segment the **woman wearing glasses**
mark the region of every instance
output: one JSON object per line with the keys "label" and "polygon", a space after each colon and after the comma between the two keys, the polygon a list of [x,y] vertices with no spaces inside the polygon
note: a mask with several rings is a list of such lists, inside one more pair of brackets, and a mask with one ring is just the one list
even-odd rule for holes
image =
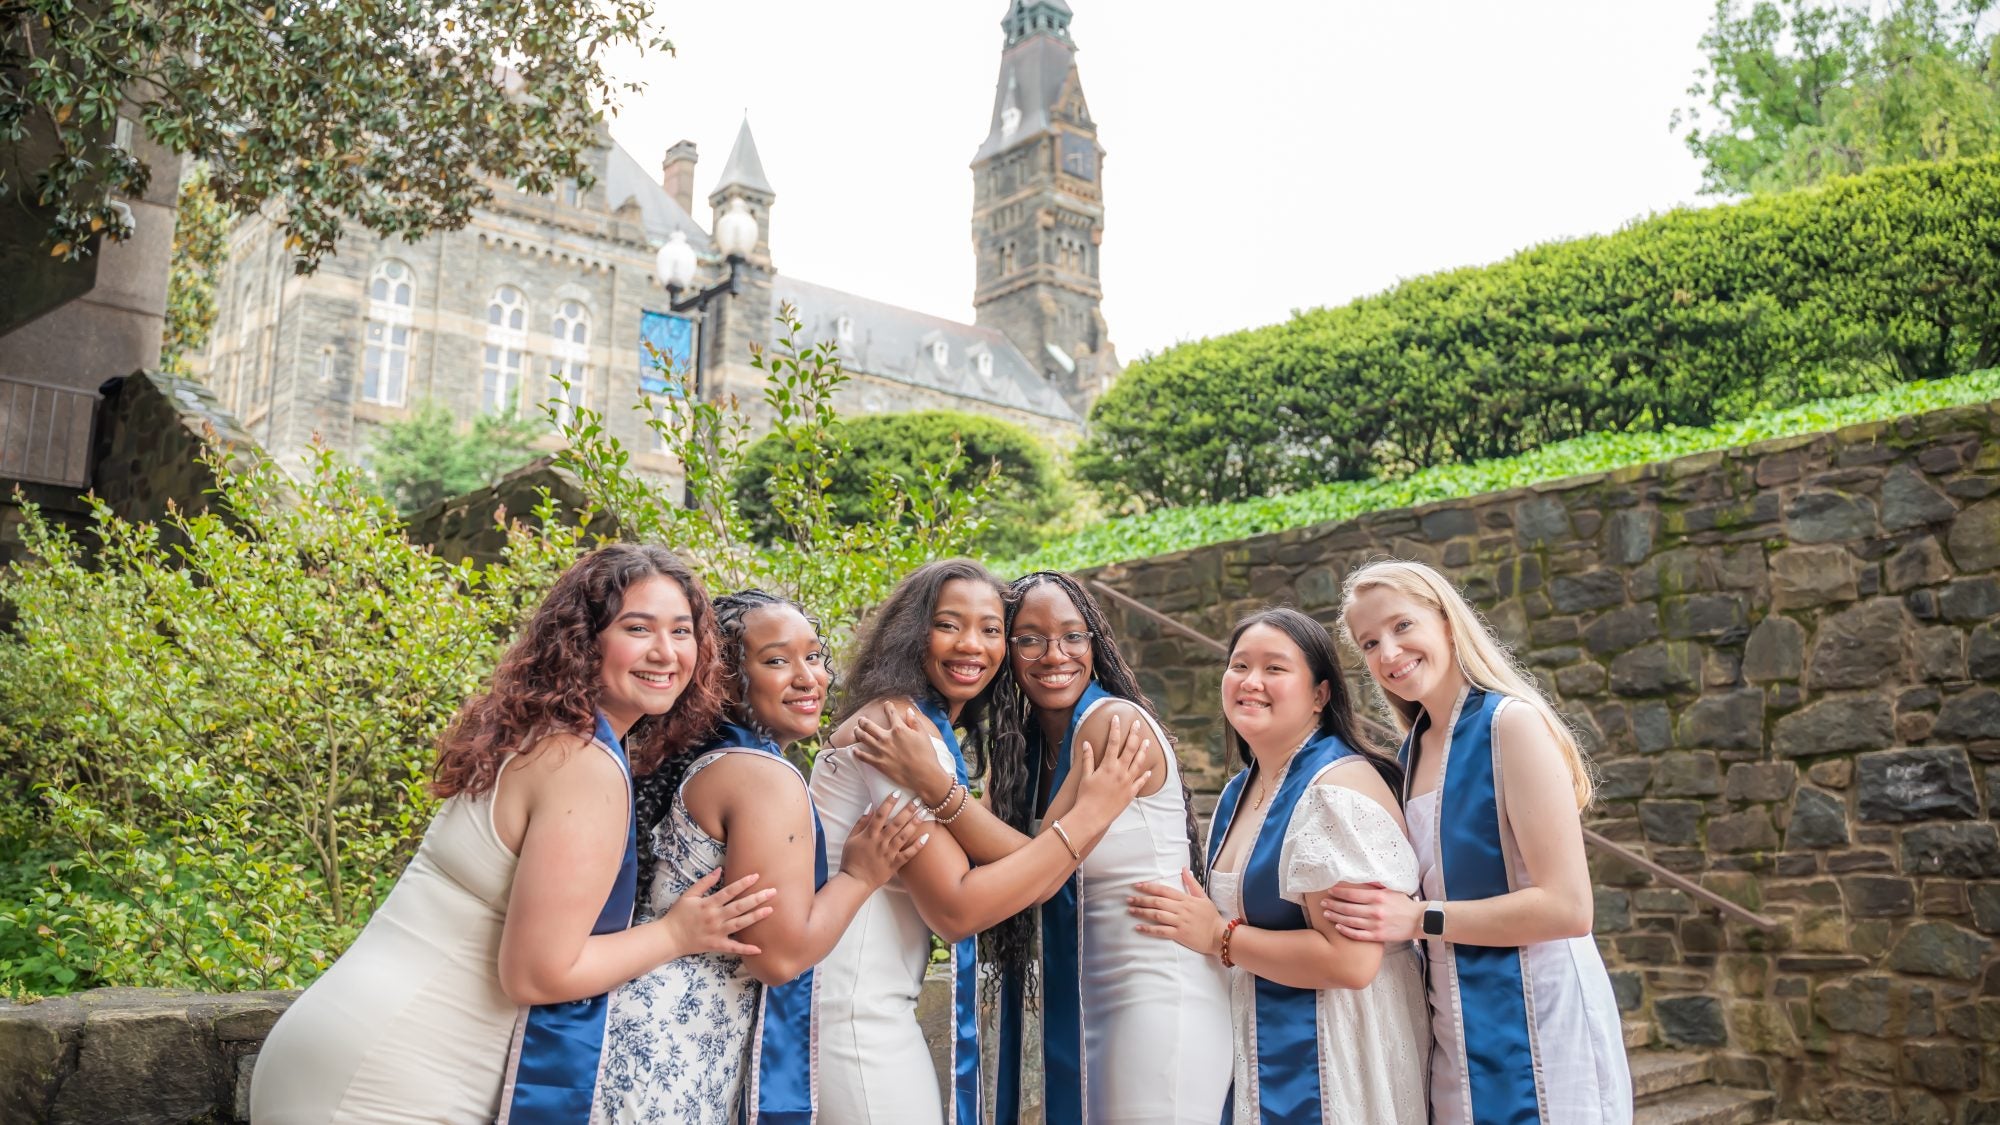
{"label": "woman wearing glasses", "polygon": [[[994,689],[994,712],[1014,718],[1021,735],[996,745],[987,807],[975,803],[948,825],[957,843],[976,862],[990,862],[1025,845],[1038,825],[1070,818],[1078,787],[1077,747],[1110,743],[1119,727],[1152,735],[1140,767],[1151,772],[1147,783],[1101,835],[1076,839],[1082,865],[1039,907],[1045,1120],[1099,1124],[1217,1121],[1232,1076],[1228,980],[1218,961],[1138,934],[1127,912],[1127,897],[1138,883],[1161,880],[1192,886],[1200,869],[1188,796],[1169,740],[1124,660],[1096,601],[1069,575],[1042,571],[1014,582],[1007,612],[1008,669]],[[1016,1120],[1021,1073],[1022,1011],[1035,987],[1026,969],[1036,919],[1025,911],[989,932],[1004,976],[997,1120]],[[921,743],[864,722],[860,731],[863,759],[935,804],[951,784]]]}

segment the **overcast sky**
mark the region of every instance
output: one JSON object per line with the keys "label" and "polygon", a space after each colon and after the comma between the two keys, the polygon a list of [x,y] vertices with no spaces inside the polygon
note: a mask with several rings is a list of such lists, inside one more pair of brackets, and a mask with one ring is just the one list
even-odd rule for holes
{"label": "overcast sky", "polygon": [[[1345,0],[1070,0],[1082,82],[1105,149],[1104,311],[1126,362],[1176,342],[1285,319],[1294,309],[1342,303],[1419,273],[1495,260],[1539,241],[1617,229],[1634,218],[1682,204],[1698,204],[1699,168],[1668,123],[1702,59],[1697,45],[1713,11],[1711,0],[1402,0],[1392,3]],[[774,189],[772,255],[783,273],[959,320],[972,319],[971,156],[987,131],[999,62],[1006,0],[783,0],[698,4],[661,0],[657,17],[679,54],[616,57],[616,71],[649,84],[612,119],[612,133],[650,168],[681,137],[699,145],[696,219],[711,222],[706,202],[746,109]]]}

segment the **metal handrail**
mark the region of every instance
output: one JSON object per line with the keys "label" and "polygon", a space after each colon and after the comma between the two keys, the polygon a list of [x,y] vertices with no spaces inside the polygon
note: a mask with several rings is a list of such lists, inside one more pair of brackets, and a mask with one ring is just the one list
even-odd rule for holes
{"label": "metal handrail", "polygon": [[[1586,843],[1715,909],[1723,915],[1766,931],[1777,930],[1779,922],[1754,912],[1619,844],[1586,826],[1582,831]],[[1092,589],[1163,627],[1202,643],[1221,653],[1227,654],[1226,645],[1142,603],[1096,579],[1090,579],[1089,584]],[[1399,742],[1394,731],[1367,716],[1356,716],[1368,736],[1387,746]]]}

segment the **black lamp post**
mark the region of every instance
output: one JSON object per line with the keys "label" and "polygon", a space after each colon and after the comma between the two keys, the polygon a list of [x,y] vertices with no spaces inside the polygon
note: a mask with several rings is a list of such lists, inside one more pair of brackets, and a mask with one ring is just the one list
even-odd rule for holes
{"label": "black lamp post", "polygon": [[[680,295],[692,284],[698,264],[697,254],[682,231],[674,231],[656,254],[656,273],[668,292],[670,309],[676,313],[692,311],[703,321],[694,356],[692,398],[699,401],[707,394],[705,373],[708,365],[708,305],[719,295],[737,296],[742,268],[750,251],[755,247],[759,235],[756,221],[741,198],[732,200],[727,211],[717,218],[714,234],[715,247],[728,263],[728,278],[684,298]],[[697,506],[684,464],[684,505],[690,508]],[[714,326],[719,333],[725,305],[717,307]]]}

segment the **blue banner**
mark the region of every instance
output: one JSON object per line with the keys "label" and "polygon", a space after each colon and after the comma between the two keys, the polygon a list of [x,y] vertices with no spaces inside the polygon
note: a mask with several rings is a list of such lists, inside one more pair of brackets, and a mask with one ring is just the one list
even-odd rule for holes
{"label": "blue banner", "polygon": [[691,318],[642,309],[639,350],[640,390],[645,394],[683,397],[684,389],[680,376],[692,370],[694,359],[694,326]]}

